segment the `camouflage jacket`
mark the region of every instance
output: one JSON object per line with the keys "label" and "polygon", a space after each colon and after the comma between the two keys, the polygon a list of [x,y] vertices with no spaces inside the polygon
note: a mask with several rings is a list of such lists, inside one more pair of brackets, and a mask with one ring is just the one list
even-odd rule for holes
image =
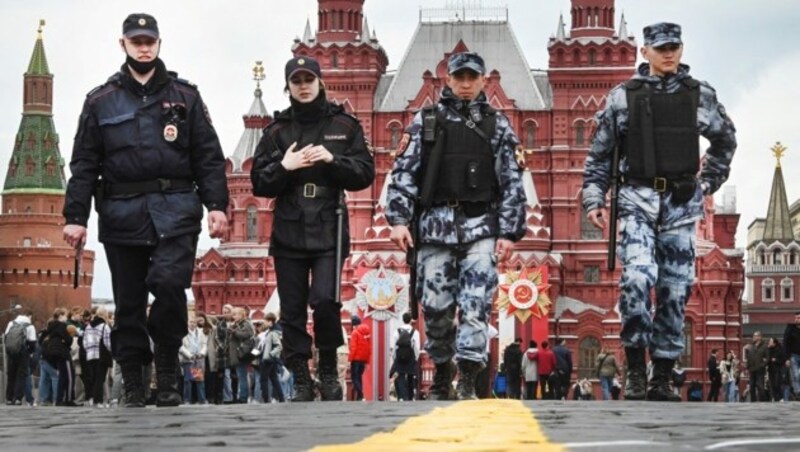
{"label": "camouflage jacket", "polygon": [[[419,239],[421,243],[445,245],[464,244],[488,237],[499,237],[514,241],[520,240],[525,232],[525,197],[521,176],[521,170],[515,159],[515,150],[519,142],[505,116],[497,112],[496,128],[491,140],[494,151],[495,173],[498,184],[498,194],[494,207],[484,214],[476,217],[467,217],[461,210],[446,206],[435,206],[421,212],[419,223]],[[391,225],[407,225],[412,221],[420,189],[416,182],[421,171],[422,129],[422,115],[418,112],[407,130],[410,135],[410,141],[404,152],[396,159],[388,188],[386,216]],[[459,103],[447,87],[437,105],[438,110],[449,121],[460,122],[461,118],[447,107]],[[470,105],[487,103],[485,95],[481,93]]]}
{"label": "camouflage jacket", "polygon": [[[644,219],[659,223],[662,228],[672,228],[693,222],[703,216],[703,195],[712,195],[727,180],[730,170],[730,165],[736,148],[735,127],[721,103],[717,100],[715,91],[708,83],[701,81],[697,120],[698,133],[711,142],[703,157],[698,186],[694,197],[684,204],[672,203],[670,191],[659,193],[651,188],[628,185],[621,186],[619,193],[619,216],[644,215]],[[596,115],[597,127],[588,156],[585,163],[583,189],[583,207],[588,211],[605,206],[605,195],[611,184],[612,153],[619,137],[626,135],[628,128],[628,111],[625,84],[620,84],[609,92],[605,108]],[[651,85],[655,91],[676,92],[681,85],[681,81],[689,76],[689,66],[681,65],[677,73],[663,77],[649,75],[649,65],[642,62],[633,78]],[[626,174],[627,164],[624,155],[620,158],[620,174]],[[614,125],[616,121],[617,136],[614,136]]]}

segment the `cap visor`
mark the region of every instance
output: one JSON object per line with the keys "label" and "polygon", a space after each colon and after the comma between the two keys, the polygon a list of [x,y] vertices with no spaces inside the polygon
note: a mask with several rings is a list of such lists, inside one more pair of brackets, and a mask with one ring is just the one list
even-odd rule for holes
{"label": "cap visor", "polygon": [[142,36],[152,37],[150,38],[158,39],[159,37],[158,33],[152,30],[146,29],[135,29],[124,33],[124,37],[128,38],[132,38]]}
{"label": "cap visor", "polygon": [[305,72],[317,78],[317,74],[307,68],[298,68],[296,69],[295,69],[287,76],[287,80],[294,76],[295,75],[301,72]]}
{"label": "cap visor", "polygon": [[467,70],[483,75],[485,70],[478,65],[470,63],[467,63],[454,68],[448,72],[450,74],[454,74],[460,71]]}
{"label": "cap visor", "polygon": [[664,40],[661,40],[654,42],[650,45],[650,47],[655,48],[659,48],[664,46],[673,44],[682,45],[682,41],[678,39],[668,39]]}

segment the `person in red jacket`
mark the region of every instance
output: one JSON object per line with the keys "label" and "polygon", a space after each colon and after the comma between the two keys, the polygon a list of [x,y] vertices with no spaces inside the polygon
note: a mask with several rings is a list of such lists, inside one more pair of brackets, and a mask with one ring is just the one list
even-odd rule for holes
{"label": "person in red jacket", "polygon": [[550,376],[556,369],[556,358],[554,353],[549,349],[549,345],[547,341],[543,341],[540,345],[540,350],[534,354],[538,364],[539,378],[539,383],[542,395],[542,399],[553,399],[553,388],[550,380]]}
{"label": "person in red jacket", "polygon": [[349,360],[351,364],[351,378],[353,386],[354,394],[353,400],[363,400],[364,396],[362,381],[362,376],[366,366],[370,362],[372,348],[370,327],[366,324],[361,324],[361,319],[354,314],[351,318],[351,324],[353,328],[350,339],[349,348]]}

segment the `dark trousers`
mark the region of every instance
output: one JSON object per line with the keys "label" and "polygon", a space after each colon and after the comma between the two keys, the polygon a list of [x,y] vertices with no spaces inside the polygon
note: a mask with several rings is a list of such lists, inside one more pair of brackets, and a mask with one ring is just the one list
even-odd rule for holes
{"label": "dark trousers", "polygon": [[765,368],[760,370],[750,372],[750,386],[749,390],[751,402],[761,402],[768,401],[767,398],[765,388]]}
{"label": "dark trousers", "polygon": [[722,385],[721,383],[721,379],[716,378],[712,378],[709,392],[707,396],[707,401],[718,402],[719,392]]}
{"label": "dark trousers", "polygon": [[[312,337],[307,333],[308,305],[313,309],[313,317],[314,339],[318,348],[329,350],[335,349],[344,344],[340,314],[341,306],[335,302],[335,280],[340,275],[335,275],[335,257],[331,256],[310,258],[292,258],[278,257],[274,259],[276,272],[277,288],[280,299],[281,316],[279,321],[283,331],[283,357],[288,360],[297,355],[307,358],[311,357]],[[309,274],[312,280],[309,286]]]}
{"label": "dark trousers", "polygon": [[490,366],[486,365],[482,370],[478,372],[475,384],[476,394],[478,398],[482,399],[491,398],[490,375]]}
{"label": "dark trousers", "polygon": [[521,389],[521,377],[519,373],[507,372],[507,395],[509,399],[520,399],[521,395],[520,393]]}
{"label": "dark trousers", "polygon": [[[116,307],[114,327],[111,334],[113,353],[118,362],[145,362],[151,359],[150,337],[157,346],[178,349],[184,336],[188,333],[185,289],[190,287],[194,265],[197,235],[189,234],[161,240],[155,246],[126,246],[105,243],[105,248],[112,277],[112,284]],[[156,296],[147,316],[147,309],[149,292]]]}
{"label": "dark trousers", "polygon": [[220,404],[221,398],[217,396],[218,393],[217,388],[218,384],[217,371],[210,371],[209,367],[208,359],[206,359],[206,365],[204,377],[205,383],[206,400],[211,403]]}
{"label": "dark trousers", "polygon": [[30,371],[30,355],[25,351],[17,355],[7,355],[7,369],[6,400],[10,402],[13,401],[21,401],[23,397],[26,383],[26,378]]}
{"label": "dark trousers", "polygon": [[57,364],[58,373],[59,375],[57,395],[56,402],[70,402],[74,401],[74,369],[71,359],[63,359],[59,358]]}
{"label": "dark trousers", "polygon": [[410,401],[414,400],[415,376],[413,373],[399,373],[395,381],[395,387],[397,394],[398,400]]}
{"label": "dark trousers", "polygon": [[285,401],[279,377],[278,375],[279,363],[273,360],[269,361],[263,360],[260,365],[261,391],[264,403],[270,403],[272,396],[282,403]]}
{"label": "dark trousers", "polygon": [[780,401],[783,397],[782,384],[781,371],[781,367],[771,366],[768,368],[769,382],[770,393],[769,395],[772,401]]}
{"label": "dark trousers", "polygon": [[526,381],[525,386],[526,384],[525,400],[537,400],[537,391],[538,381]]}
{"label": "dark trousers", "polygon": [[96,359],[87,361],[88,365],[88,377],[89,385],[86,389],[86,399],[92,398],[94,404],[100,404],[104,403],[104,384],[107,376],[108,368],[105,364],[102,364],[100,359]]}
{"label": "dark trousers", "polygon": [[556,400],[566,399],[568,397],[567,393],[570,386],[570,373],[565,370],[557,370],[556,373],[555,383],[553,387],[554,396]]}
{"label": "dark trousers", "polygon": [[364,362],[354,361],[351,364],[351,379],[354,393],[353,400],[362,400],[364,397],[362,379],[366,364]]}

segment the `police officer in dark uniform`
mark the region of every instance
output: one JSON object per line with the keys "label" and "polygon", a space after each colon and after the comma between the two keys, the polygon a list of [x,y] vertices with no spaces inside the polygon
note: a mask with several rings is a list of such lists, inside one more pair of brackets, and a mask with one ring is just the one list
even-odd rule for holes
{"label": "police officer in dark uniform", "polygon": [[[228,199],[223,153],[204,104],[196,87],[168,70],[158,56],[161,43],[156,19],[146,14],[132,14],[124,20],[120,45],[126,56],[126,62],[108,81],[88,94],[81,113],[70,166],[72,174],[68,186],[63,213],[65,217],[64,239],[78,249],[85,243],[92,196],[99,216],[99,239],[104,245],[111,272],[116,308],[116,319],[112,335],[113,352],[122,369],[127,407],[144,407],[143,365],[152,359],[150,337],[154,342],[158,389],[157,405],[174,406],[181,403],[176,376],[178,349],[187,331],[186,289],[191,283],[197,241],[203,215],[203,204],[208,210],[208,226],[211,237],[220,237],[227,228],[226,211]],[[155,296],[148,318],[146,312],[149,292]]]}
{"label": "police officer in dark uniform", "polygon": [[286,89],[290,95],[291,107],[276,114],[274,122],[267,127],[257,148],[251,173],[254,195],[276,198],[269,253],[274,257],[281,313],[280,325],[283,331],[284,356],[287,366],[294,374],[295,401],[312,401],[316,397],[308,366],[312,340],[306,329],[308,305],[313,308],[314,337],[319,353],[318,374],[321,400],[341,400],[343,392],[338,380],[336,349],[344,343],[341,326],[340,309],[335,292],[336,280],[340,275],[336,274],[337,210],[343,215],[341,259],[349,255],[349,239],[347,210],[344,206],[344,190],[355,191],[367,188],[374,180],[374,163],[365,141],[362,129],[357,119],[345,113],[342,107],[328,102],[318,62],[308,56],[290,59],[285,68]]}

